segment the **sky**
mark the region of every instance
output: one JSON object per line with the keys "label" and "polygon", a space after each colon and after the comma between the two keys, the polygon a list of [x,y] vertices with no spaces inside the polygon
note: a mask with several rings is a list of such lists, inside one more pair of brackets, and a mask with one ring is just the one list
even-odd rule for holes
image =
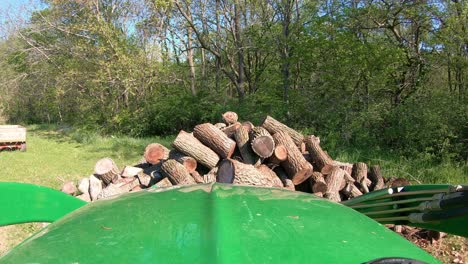
{"label": "sky", "polygon": [[28,19],[30,15],[33,11],[44,7],[40,0],[0,0],[0,38],[7,36],[9,30],[8,21],[12,20],[16,21],[21,20],[20,24],[22,24]]}

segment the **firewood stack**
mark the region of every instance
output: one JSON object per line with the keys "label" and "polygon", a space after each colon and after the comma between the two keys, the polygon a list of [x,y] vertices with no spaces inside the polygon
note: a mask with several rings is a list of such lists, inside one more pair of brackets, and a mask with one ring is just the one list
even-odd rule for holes
{"label": "firewood stack", "polygon": [[[165,187],[176,185],[186,185],[216,182],[277,188],[307,192],[338,202],[352,198],[374,190],[383,189],[386,185],[379,166],[369,166],[361,161],[354,164],[334,160],[320,145],[320,138],[313,135],[305,136],[268,115],[258,127],[249,122],[239,123],[237,113],[227,111],[222,117],[224,123],[206,123],[195,126],[192,133],[181,130],[172,144],[172,150],[158,143],[149,144],[144,151],[142,161],[133,166],[125,166],[121,171],[111,158],[103,158],[96,163],[94,174],[80,181],[74,194],[85,201],[93,201],[115,195],[145,189],[152,186]],[[389,179],[388,184],[398,183],[405,179]]]}

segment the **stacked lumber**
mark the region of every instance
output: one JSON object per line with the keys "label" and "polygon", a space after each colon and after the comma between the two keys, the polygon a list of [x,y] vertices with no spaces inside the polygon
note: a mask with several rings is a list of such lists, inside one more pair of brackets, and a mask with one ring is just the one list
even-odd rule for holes
{"label": "stacked lumber", "polygon": [[172,150],[158,143],[149,144],[145,149],[140,163],[119,168],[111,158],[104,158],[96,162],[93,175],[79,181],[76,190],[70,181],[62,189],[68,193],[73,194],[86,201],[93,201],[115,195],[145,189],[153,186],[160,187],[209,183],[215,182],[276,188],[307,192],[338,202],[352,198],[374,190],[382,189],[386,186],[401,183],[404,179],[385,180],[378,165],[370,166],[362,162],[348,163],[335,160],[321,147],[319,137],[312,135],[305,136],[268,115],[258,127],[249,122],[239,122],[237,113],[227,111],[222,117],[223,122],[214,124],[206,123],[195,126],[192,133],[181,130],[172,143]]}

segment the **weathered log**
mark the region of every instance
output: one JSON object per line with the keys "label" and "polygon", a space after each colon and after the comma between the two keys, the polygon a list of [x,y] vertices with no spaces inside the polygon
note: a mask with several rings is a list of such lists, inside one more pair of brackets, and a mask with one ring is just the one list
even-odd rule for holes
{"label": "weathered log", "polygon": [[76,194],[78,190],[76,187],[76,186],[73,181],[68,181],[64,183],[61,188],[61,192],[63,192],[67,194],[72,195]]}
{"label": "weathered log", "polygon": [[183,165],[176,161],[177,160],[170,159],[168,160],[162,164],[161,169],[163,173],[166,177],[168,177],[172,184],[177,185],[188,185],[197,183],[195,181],[190,174]]}
{"label": "weathered log", "polygon": [[237,122],[235,123],[230,125],[220,130],[224,133],[230,138],[233,138],[235,133],[238,128],[242,126],[241,123]]}
{"label": "weathered log", "polygon": [[250,121],[245,121],[247,122],[243,122],[241,125],[245,128],[248,133],[255,127]]}
{"label": "weathered log", "polygon": [[359,162],[355,164],[354,163],[352,177],[356,180],[357,184],[359,187],[361,192],[366,193],[370,192],[369,191],[367,180],[368,169],[367,164],[366,164],[362,162]]}
{"label": "weathered log", "polygon": [[288,152],[286,148],[282,145],[276,145],[272,155],[266,160],[266,163],[272,164],[276,164],[278,165],[282,162],[288,159]]}
{"label": "weathered log", "polygon": [[218,167],[215,167],[212,169],[207,173],[203,176],[205,184],[206,183],[211,183],[216,182],[217,173],[218,169]]}
{"label": "weathered log", "polygon": [[349,199],[359,196],[363,194],[353,183],[348,182],[345,187],[345,188],[342,189],[343,194]]}
{"label": "weathered log", "polygon": [[265,128],[261,127],[255,127],[250,131],[251,145],[252,149],[258,156],[262,158],[266,158],[270,157],[273,153],[275,149],[275,143],[273,138],[271,135]]}
{"label": "weathered log", "polygon": [[276,181],[275,181],[260,171],[252,165],[243,163],[230,159],[234,167],[235,176],[234,179],[233,184],[249,185],[269,187],[273,187],[276,185]]}
{"label": "weathered log", "polygon": [[89,196],[89,191],[90,179],[88,178],[82,178],[78,183],[78,188],[79,192],[83,194],[88,194]]}
{"label": "weathered log", "polygon": [[205,183],[204,180],[204,178],[196,171],[191,172],[190,174],[197,184],[198,183]]}
{"label": "weathered log", "polygon": [[151,165],[157,164],[162,160],[168,159],[170,150],[164,146],[158,143],[151,143],[145,148],[144,157],[147,162],[148,163],[153,164]]}
{"label": "weathered log", "polygon": [[82,200],[86,202],[91,202],[91,199],[89,193],[83,193],[75,197]]}
{"label": "weathered log", "polygon": [[234,135],[238,148],[244,163],[249,164],[255,164],[259,161],[259,157],[254,153],[249,142],[249,134],[247,130],[246,130],[244,126],[240,126],[236,131]]}
{"label": "weathered log", "polygon": [[311,175],[313,171],[312,165],[305,160],[302,154],[296,146],[291,138],[287,132],[281,131],[274,134],[273,137],[276,145],[284,145],[288,152],[288,157],[286,161],[281,162],[281,164],[292,181],[296,185],[301,183],[308,179]]}
{"label": "weathered log", "polygon": [[93,175],[92,174],[89,178],[89,193],[92,201],[98,200],[97,199],[99,195],[102,191],[103,187],[103,185],[102,181]]}
{"label": "weathered log", "polygon": [[372,182],[371,186],[368,188],[373,191],[383,189],[385,186],[382,174],[381,173],[380,166],[376,165],[372,166],[371,165],[370,172],[368,175],[368,177]]}
{"label": "weathered log", "polygon": [[[306,147],[310,155],[313,162],[311,163],[313,164],[315,169],[325,175],[329,174],[333,168],[328,167],[330,166],[334,166],[334,161],[324,152],[319,143],[320,142],[318,138],[312,135],[311,136],[307,136],[305,139]],[[325,166],[327,166],[328,164],[327,170],[323,170]]]}
{"label": "weathered log", "polygon": [[181,130],[176,138],[172,144],[173,147],[183,153],[194,158],[199,163],[205,166],[210,169],[214,168],[219,160],[219,156],[212,150],[208,147],[204,145],[200,141],[190,134],[182,130]]}
{"label": "weathered log", "polygon": [[121,173],[121,176],[124,177],[133,177],[137,176],[142,173],[143,173],[143,169],[141,168],[130,166],[125,166]]}
{"label": "weathered log", "polygon": [[214,126],[221,130],[226,127],[226,124],[224,123],[217,123],[215,124],[214,125]]}
{"label": "weathered log", "polygon": [[294,184],[291,179],[288,178],[288,176],[284,170],[281,166],[278,166],[273,169],[273,170],[283,184],[284,188],[293,191],[295,191],[295,187]]}
{"label": "weathered log", "polygon": [[204,144],[210,148],[215,152],[222,158],[230,158],[234,151],[237,144],[224,133],[220,131],[210,123],[199,124],[199,125],[195,126],[194,131],[194,136]]}
{"label": "weathered log", "polygon": [[141,186],[142,185],[144,187],[149,187],[155,183],[155,182],[154,178],[149,175],[145,174],[142,172],[137,175],[137,179],[139,180]]}
{"label": "weathered log", "polygon": [[222,117],[225,123],[229,124],[233,124],[237,122],[238,121],[238,117],[237,113],[230,111],[223,113]]}
{"label": "weathered log", "polygon": [[318,197],[323,197],[323,193],[321,192],[316,192],[312,193],[312,194]]}
{"label": "weathered log", "polygon": [[180,152],[176,150],[171,150],[169,154],[169,159],[173,159],[184,165],[188,172],[191,173],[195,171],[197,167],[198,164],[196,160],[195,159]]}
{"label": "weathered log", "polygon": [[327,184],[323,176],[320,172],[313,172],[309,180],[311,185],[312,191],[314,193],[320,192],[322,193],[326,193],[328,188],[327,185]]}
{"label": "weathered log", "polygon": [[325,177],[325,181],[327,185],[327,190],[324,196],[329,199],[333,201],[337,202],[341,201],[339,194],[340,189],[342,185],[342,183],[344,179],[344,170],[338,167],[335,167],[330,174]]}
{"label": "weathered log", "polygon": [[275,172],[268,167],[267,165],[262,164],[256,168],[270,178],[273,183],[273,187],[279,187],[279,188],[284,186],[282,182]]}
{"label": "weathered log", "polygon": [[173,186],[169,179],[167,178],[163,178],[162,180],[155,184],[155,186],[156,186],[160,188]]}
{"label": "weathered log", "polygon": [[314,163],[313,162],[312,158],[309,152],[307,151],[303,153],[302,152],[304,159],[310,163]]}
{"label": "weathered log", "polygon": [[[101,193],[99,194],[97,198],[98,200],[125,193],[127,193],[132,189],[137,186],[139,186],[139,182],[138,179],[127,178],[123,178],[123,179],[118,181],[115,183],[111,183],[103,189]],[[132,180],[130,181],[126,182],[128,181],[126,180]]]}
{"label": "weathered log", "polygon": [[[270,116],[266,116],[261,125],[263,127],[269,131],[272,135],[279,132],[284,132],[288,134],[290,136],[294,143],[296,147],[300,148],[302,143],[304,139],[303,135],[295,130],[278,121]],[[290,151],[289,147],[287,151]]]}
{"label": "weathered log", "polygon": [[103,181],[105,185],[109,184],[114,181],[118,180],[120,176],[119,175],[120,171],[116,164],[115,163],[111,158],[105,158],[98,160],[98,161],[95,166],[94,170],[96,175]]}
{"label": "weathered log", "polygon": [[225,159],[221,161],[220,161],[218,169],[216,175],[216,182],[223,183],[232,183],[234,182],[235,174],[235,168],[232,160],[230,159]]}

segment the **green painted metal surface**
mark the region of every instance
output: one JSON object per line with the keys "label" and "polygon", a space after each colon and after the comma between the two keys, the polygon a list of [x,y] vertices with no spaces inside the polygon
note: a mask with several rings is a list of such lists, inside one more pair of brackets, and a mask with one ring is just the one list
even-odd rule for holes
{"label": "green painted metal surface", "polygon": [[81,200],[53,189],[45,187],[30,184],[6,182],[0,182],[0,213],[0,226],[14,224],[30,222],[53,222],[87,203]]}
{"label": "green painted metal surface", "polygon": [[219,184],[209,184],[184,187],[167,190],[157,189],[126,194],[118,198],[91,203],[71,213],[42,230],[0,259],[0,263],[202,263],[362,263],[382,257],[407,257],[431,263],[439,263],[425,252],[373,220],[347,207],[307,194],[277,189],[247,187]]}

